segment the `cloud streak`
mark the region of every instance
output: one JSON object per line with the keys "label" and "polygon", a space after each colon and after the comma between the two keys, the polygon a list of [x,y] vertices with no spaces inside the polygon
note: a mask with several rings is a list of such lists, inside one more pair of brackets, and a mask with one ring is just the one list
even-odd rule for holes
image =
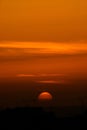
{"label": "cloud streak", "polygon": [[16,77],[59,77],[66,76],[64,74],[17,74]]}
{"label": "cloud streak", "polygon": [[57,81],[53,80],[43,80],[41,81],[37,81],[37,83],[50,84],[64,84],[66,82],[62,80]]}
{"label": "cloud streak", "polygon": [[0,50],[3,50],[1,51],[0,51],[0,55],[3,54],[1,55],[5,55],[5,53],[7,54],[11,54],[15,56],[16,55],[21,54],[19,55],[24,54],[28,54],[26,55],[33,54],[74,54],[87,53],[87,44],[85,43],[51,43],[41,42],[43,43],[39,42],[1,42],[0,45]]}

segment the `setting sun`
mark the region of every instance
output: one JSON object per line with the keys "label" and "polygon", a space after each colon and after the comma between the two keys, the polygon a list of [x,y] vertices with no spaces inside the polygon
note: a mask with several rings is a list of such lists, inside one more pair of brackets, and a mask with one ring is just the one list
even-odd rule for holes
{"label": "setting sun", "polygon": [[38,97],[38,99],[43,101],[46,100],[52,100],[53,97],[52,96],[49,92],[42,92]]}

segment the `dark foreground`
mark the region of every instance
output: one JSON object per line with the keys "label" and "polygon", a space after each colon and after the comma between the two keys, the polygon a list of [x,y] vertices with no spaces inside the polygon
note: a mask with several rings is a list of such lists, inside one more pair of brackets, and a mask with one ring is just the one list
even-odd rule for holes
{"label": "dark foreground", "polygon": [[87,111],[84,112],[84,114],[70,117],[60,117],[56,116],[53,112],[45,111],[41,108],[14,108],[16,109],[11,109],[1,110],[0,113],[0,127],[3,128],[22,128],[20,127],[25,128],[41,128],[39,129],[46,128],[70,128],[68,129],[73,128],[86,128],[87,126]]}

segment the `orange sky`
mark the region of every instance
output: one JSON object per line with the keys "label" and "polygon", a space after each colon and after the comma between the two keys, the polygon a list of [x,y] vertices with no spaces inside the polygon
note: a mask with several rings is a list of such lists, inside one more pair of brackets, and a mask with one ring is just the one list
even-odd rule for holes
{"label": "orange sky", "polygon": [[[9,106],[10,102],[13,104],[20,105],[23,98],[24,106],[26,106],[26,101],[30,102],[35,101],[33,97],[37,94],[37,89],[39,93],[42,90],[46,91],[47,90],[53,91],[51,92],[54,93],[53,99],[56,99],[54,103],[63,104],[63,105],[72,104],[77,104],[79,98],[79,91],[82,99],[86,97],[87,93],[85,84],[87,80],[87,0],[0,0],[0,83],[1,81],[0,88],[0,105],[3,106]],[[49,84],[55,84],[53,89]],[[80,86],[80,78],[83,82]],[[67,85],[70,81],[72,82],[69,86]],[[2,84],[2,82],[5,83],[5,88]],[[22,79],[24,84],[22,86]],[[33,82],[35,86],[33,89]],[[29,82],[25,83],[24,80]],[[47,82],[49,86],[46,86]],[[55,85],[59,83],[59,86]],[[30,81],[31,83],[27,85]],[[64,83],[66,85],[63,87]],[[75,92],[73,94],[74,88]],[[57,101],[59,97],[59,102]],[[21,84],[19,84],[20,80]],[[41,88],[40,86],[41,83]]]}
{"label": "orange sky", "polygon": [[17,41],[42,41],[61,42],[61,41],[65,42],[70,41],[87,41],[87,0],[0,0],[0,40]]}

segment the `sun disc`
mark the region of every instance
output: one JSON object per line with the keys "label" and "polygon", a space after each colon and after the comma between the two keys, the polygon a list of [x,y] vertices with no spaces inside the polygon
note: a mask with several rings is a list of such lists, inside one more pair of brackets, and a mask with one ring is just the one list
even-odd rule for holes
{"label": "sun disc", "polygon": [[39,94],[38,98],[40,101],[51,100],[52,100],[53,97],[52,96],[49,92],[43,92]]}

